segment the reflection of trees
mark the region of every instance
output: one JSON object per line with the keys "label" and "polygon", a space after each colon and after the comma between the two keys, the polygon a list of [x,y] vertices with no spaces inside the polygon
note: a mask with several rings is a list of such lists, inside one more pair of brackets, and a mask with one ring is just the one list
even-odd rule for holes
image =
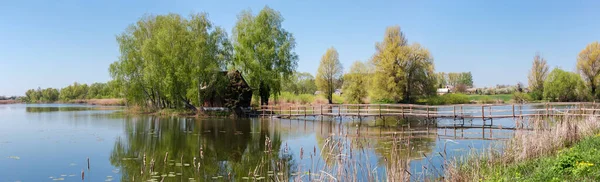
{"label": "reflection of trees", "polygon": [[79,111],[92,110],[95,108],[89,107],[26,107],[26,112],[49,112],[68,111]]}
{"label": "reflection of trees", "polygon": [[[331,121],[322,121],[319,125],[321,131],[315,136],[320,149],[320,155],[326,165],[324,170],[340,175],[338,168],[341,167],[345,169],[341,171],[352,171],[355,166],[359,166],[359,173],[355,174],[349,174],[360,180],[365,179],[371,179],[374,177],[364,176],[370,171],[374,171],[379,166],[385,166],[385,173],[379,173],[386,176],[375,176],[375,178],[381,178],[393,181],[401,181],[408,180],[409,175],[405,172],[410,171],[410,160],[419,159],[423,157],[423,153],[427,154],[432,153],[435,145],[435,131],[429,131],[434,134],[426,134],[425,129],[420,124],[414,123],[410,132],[406,126],[394,125],[389,125],[386,127],[380,127],[360,126],[356,128],[344,129],[342,134],[339,133],[340,128],[350,125]],[[369,164],[368,157],[377,156],[377,164]],[[411,121],[402,121],[398,122],[392,121],[399,124]],[[369,154],[373,151],[376,155]],[[385,119],[389,121],[392,119]]]}
{"label": "reflection of trees", "polygon": [[[244,177],[255,176],[266,177],[274,173],[276,176],[280,169],[287,175],[290,165],[291,157],[278,153],[282,143],[279,132],[269,130],[269,122],[255,122],[248,120],[231,120],[227,119],[204,121],[188,118],[170,118],[143,117],[139,118],[127,118],[125,125],[126,134],[124,138],[117,139],[109,161],[114,165],[122,169],[122,181],[155,179],[168,178],[182,179],[187,181],[189,177],[204,181],[215,177],[230,178],[240,180]],[[266,152],[265,143],[269,137],[271,152]],[[279,165],[281,168],[274,168]]]}

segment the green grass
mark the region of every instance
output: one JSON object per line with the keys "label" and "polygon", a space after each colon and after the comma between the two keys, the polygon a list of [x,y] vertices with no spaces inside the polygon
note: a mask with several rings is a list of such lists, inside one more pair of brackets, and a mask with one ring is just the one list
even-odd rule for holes
{"label": "green grass", "polygon": [[459,104],[465,104],[470,102],[470,100],[467,95],[463,94],[457,94],[451,93],[453,94],[446,94],[439,96],[437,95],[422,99],[420,99],[416,102],[420,104],[436,105],[440,105]]}
{"label": "green grass", "polygon": [[525,161],[505,166],[494,166],[490,168],[483,168],[483,181],[600,181],[600,134],[587,138],[577,143],[572,147],[561,150],[554,155]]}
{"label": "green grass", "polygon": [[[289,92],[280,92],[282,93],[278,96],[279,102],[288,103],[305,104],[309,104],[315,101],[315,96],[312,94],[301,94],[297,95]],[[274,97],[275,96],[271,96],[270,100],[275,100]]]}
{"label": "green grass", "polygon": [[512,94],[498,94],[496,95],[467,95],[467,96],[469,100],[484,101],[490,100],[490,99],[494,101],[497,100],[501,100],[505,102],[507,102],[511,100],[512,98]]}

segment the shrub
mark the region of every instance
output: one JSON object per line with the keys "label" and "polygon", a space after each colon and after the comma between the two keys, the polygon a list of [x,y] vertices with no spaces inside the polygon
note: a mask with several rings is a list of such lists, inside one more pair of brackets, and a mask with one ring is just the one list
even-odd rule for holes
{"label": "shrub", "polygon": [[437,96],[433,96],[426,99],[426,103],[432,105],[439,105],[456,104],[460,104],[469,103],[470,101],[468,97],[464,94],[444,94],[446,95]]}
{"label": "shrub", "polygon": [[544,98],[545,98],[551,101],[583,101],[589,99],[589,93],[580,75],[576,73],[565,71],[559,68],[555,68],[548,76],[544,83]]}
{"label": "shrub", "polygon": [[512,100],[514,100],[514,102],[521,103],[523,103],[528,102],[532,100],[531,96],[525,93],[519,92],[514,92],[512,96]]}
{"label": "shrub", "polygon": [[489,96],[483,96],[478,100],[480,104],[481,103],[488,104],[491,103],[496,103],[496,100]]}

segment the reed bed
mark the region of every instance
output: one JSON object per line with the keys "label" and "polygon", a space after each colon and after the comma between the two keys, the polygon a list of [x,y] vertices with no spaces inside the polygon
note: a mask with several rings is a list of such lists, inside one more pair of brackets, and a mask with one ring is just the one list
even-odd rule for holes
{"label": "reed bed", "polygon": [[534,130],[517,130],[511,139],[502,144],[502,147],[494,148],[490,147],[489,149],[482,152],[473,152],[465,158],[457,159],[447,163],[444,173],[443,181],[480,181],[485,180],[486,174],[490,174],[495,166],[505,167],[509,165],[529,160],[554,154],[561,149],[568,147],[586,137],[595,135],[600,129],[600,124],[596,117],[584,118],[567,116],[558,121],[552,121],[547,118],[534,118],[529,120],[530,124]]}

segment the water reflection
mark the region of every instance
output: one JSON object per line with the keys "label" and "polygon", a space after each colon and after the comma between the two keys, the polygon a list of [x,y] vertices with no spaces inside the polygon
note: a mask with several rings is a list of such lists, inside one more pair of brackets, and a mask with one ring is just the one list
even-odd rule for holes
{"label": "water reflection", "polygon": [[289,176],[289,169],[294,166],[290,162],[290,156],[280,152],[282,142],[279,131],[270,131],[269,122],[252,122],[248,120],[234,120],[228,119],[206,120],[171,118],[141,117],[143,118],[128,118],[125,127],[127,135],[116,140],[114,149],[110,158],[112,164],[122,168],[122,181],[170,178],[185,180],[192,179],[204,181],[214,178],[222,178],[232,180],[240,180],[249,177],[265,178],[273,175],[283,177]]}

